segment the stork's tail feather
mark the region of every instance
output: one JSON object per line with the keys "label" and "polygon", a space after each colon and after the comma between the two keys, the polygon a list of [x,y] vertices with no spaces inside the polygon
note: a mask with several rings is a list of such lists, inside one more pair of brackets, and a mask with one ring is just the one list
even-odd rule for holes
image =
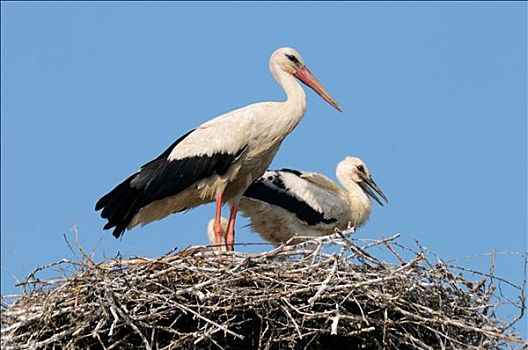
{"label": "stork's tail feather", "polygon": [[141,195],[141,190],[131,187],[131,182],[137,173],[128,178],[108,193],[98,200],[95,207],[96,211],[101,210],[101,217],[108,220],[103,229],[110,229],[114,227],[113,235],[117,238],[121,236],[127,228],[138,209],[137,206],[138,201]]}

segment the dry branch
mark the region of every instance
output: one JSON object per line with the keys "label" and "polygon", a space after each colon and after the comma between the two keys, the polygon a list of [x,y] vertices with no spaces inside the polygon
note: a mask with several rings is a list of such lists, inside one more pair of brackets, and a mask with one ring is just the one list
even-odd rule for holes
{"label": "dry branch", "polygon": [[[299,246],[283,246],[271,251],[255,254],[237,252],[217,254],[204,247],[175,252],[158,259],[137,258],[129,260],[116,259],[98,264],[87,258],[80,262],[61,261],[46,268],[62,266],[64,270],[56,279],[45,281],[37,277],[42,269],[35,271],[24,284],[27,291],[12,304],[2,302],[1,331],[1,349],[208,349],[326,349],[337,348],[358,349],[489,349],[520,348],[527,343],[512,331],[512,321],[501,320],[496,316],[497,308],[504,305],[505,300],[496,294],[496,283],[503,283],[493,272],[479,273],[444,263],[437,256],[434,264],[427,259],[431,254],[419,245],[413,251],[397,243],[397,235],[377,241],[364,241],[335,236],[316,239]],[[519,291],[519,301],[510,303],[520,312],[517,321],[524,313],[524,286],[508,284]],[[381,250],[395,261],[375,256]]]}

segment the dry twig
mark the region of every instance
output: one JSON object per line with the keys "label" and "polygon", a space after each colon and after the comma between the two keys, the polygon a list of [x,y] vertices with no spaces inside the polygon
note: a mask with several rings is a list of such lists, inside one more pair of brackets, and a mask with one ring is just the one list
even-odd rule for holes
{"label": "dry twig", "polygon": [[[284,246],[259,254],[235,253],[215,254],[207,248],[184,250],[156,259],[139,258],[128,260],[117,259],[97,264],[81,249],[82,262],[61,261],[44,268],[62,266],[66,272],[48,282],[36,277],[42,268],[36,270],[25,283],[31,290],[10,304],[2,302],[2,349],[170,349],[184,348],[241,349],[304,349],[339,348],[344,346],[348,349],[495,349],[522,347],[525,341],[512,332],[513,321],[499,320],[496,315],[497,308],[505,302],[497,295],[495,284],[504,282],[494,275],[494,269],[477,275],[472,270],[466,274],[479,279],[473,281],[458,273],[456,266],[445,264],[439,257],[434,264],[428,260],[429,252],[420,246],[404,253],[414,252],[412,259],[404,260],[401,245],[396,242],[397,236],[365,243],[360,240],[335,236],[320,238],[307,242],[314,250]],[[516,322],[524,313],[524,286],[513,286],[519,290],[520,302],[513,305],[519,312]],[[374,249],[383,249],[396,261],[384,261],[373,254]]]}

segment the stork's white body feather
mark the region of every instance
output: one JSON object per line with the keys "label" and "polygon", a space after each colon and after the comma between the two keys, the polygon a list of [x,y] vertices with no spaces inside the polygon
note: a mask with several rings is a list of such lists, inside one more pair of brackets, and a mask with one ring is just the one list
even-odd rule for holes
{"label": "stork's white body feather", "polygon": [[292,101],[280,102],[267,102],[250,105],[246,107],[215,118],[201,125],[174,148],[166,160],[171,161],[197,156],[212,156],[219,153],[233,154],[240,150],[244,150],[232,163],[226,173],[221,175],[215,174],[199,181],[176,195],[164,198],[154,202],[140,209],[131,222],[129,229],[139,224],[144,225],[153,221],[161,219],[172,213],[189,209],[214,200],[218,192],[223,193],[223,201],[227,202],[239,199],[245,189],[269,167],[282,142],[301,120],[305,110],[304,91],[300,88],[299,104],[301,108],[291,108]]}

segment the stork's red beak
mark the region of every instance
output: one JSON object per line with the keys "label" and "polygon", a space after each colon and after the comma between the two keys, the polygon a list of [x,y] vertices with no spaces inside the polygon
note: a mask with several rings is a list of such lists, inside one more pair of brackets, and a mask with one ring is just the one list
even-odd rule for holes
{"label": "stork's red beak", "polygon": [[319,82],[315,77],[308,69],[306,66],[303,66],[297,70],[294,74],[295,77],[312,89],[327,102],[331,105],[338,110],[342,112],[341,107],[337,103],[330,95],[327,91]]}

